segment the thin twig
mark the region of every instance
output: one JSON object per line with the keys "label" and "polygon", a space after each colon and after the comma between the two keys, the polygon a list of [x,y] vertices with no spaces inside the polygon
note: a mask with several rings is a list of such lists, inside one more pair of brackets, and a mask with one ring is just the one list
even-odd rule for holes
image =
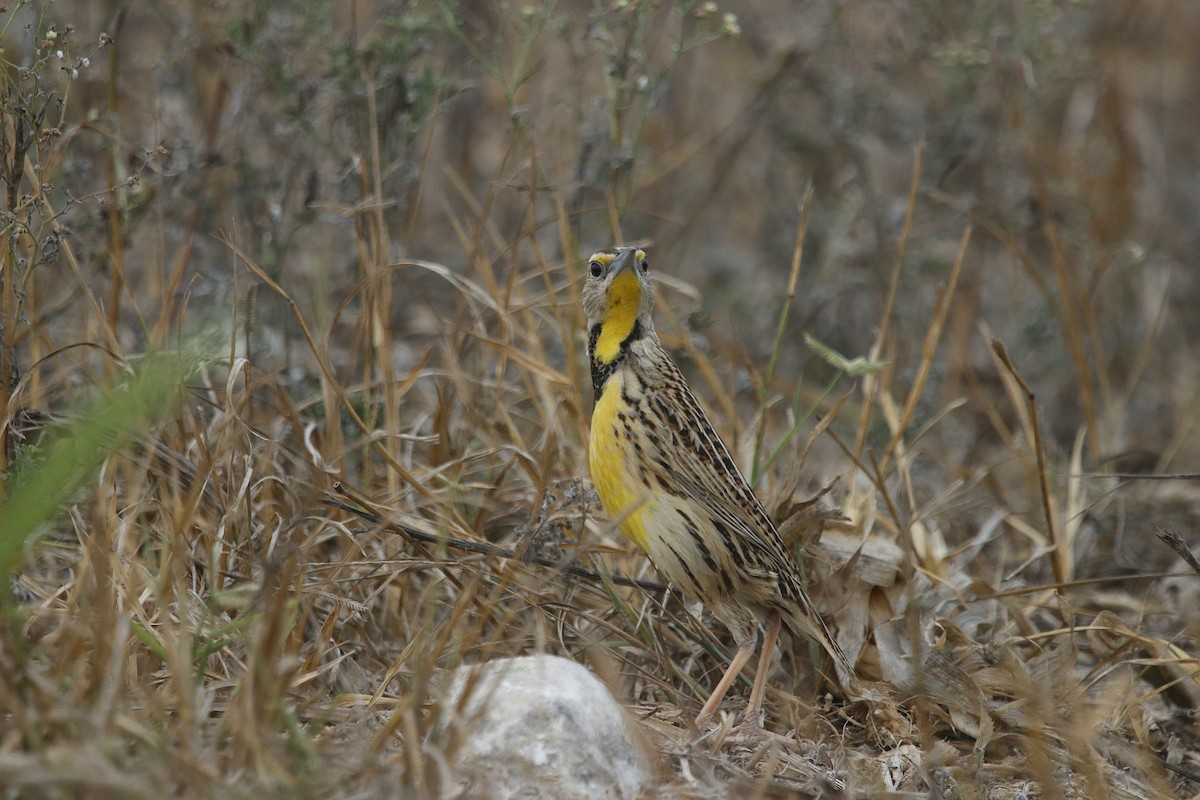
{"label": "thin twig", "polygon": [[1187,546],[1180,536],[1173,531],[1164,528],[1160,526],[1156,526],[1157,534],[1158,538],[1168,545],[1173,550],[1198,574],[1200,574],[1200,562]]}
{"label": "thin twig", "polygon": [[[605,575],[593,570],[555,560],[528,555],[524,557],[512,550],[483,542],[435,534],[390,520],[384,520],[381,515],[331,497],[325,497],[323,504],[344,510],[371,524],[382,526],[384,530],[399,534],[418,542],[437,545],[460,551],[495,556],[508,559],[518,559],[528,563],[554,568],[570,575],[603,583],[608,580],[620,585],[639,588],[645,591],[655,593],[667,590],[668,586],[659,582],[637,579],[615,574]],[[346,493],[341,483],[335,485],[335,491]]]}
{"label": "thin twig", "polygon": [[752,465],[751,486],[756,485],[761,475],[760,470],[767,469],[761,463],[761,459],[765,436],[767,416],[766,412],[770,389],[775,377],[775,373],[797,287],[813,194],[813,188],[811,180],[806,187],[800,203],[799,216],[787,289],[778,321],[774,342],[760,390],[760,402],[763,408],[758,421]]}
{"label": "thin twig", "polygon": [[1069,543],[1061,540],[1052,512],[1048,474],[1040,432],[1035,393],[1015,368],[1002,342],[997,339],[992,339],[992,349],[1025,394],[1029,408],[1043,510],[1054,556],[1052,563],[1056,583],[1064,585],[1070,578],[1070,567],[1068,547]]}

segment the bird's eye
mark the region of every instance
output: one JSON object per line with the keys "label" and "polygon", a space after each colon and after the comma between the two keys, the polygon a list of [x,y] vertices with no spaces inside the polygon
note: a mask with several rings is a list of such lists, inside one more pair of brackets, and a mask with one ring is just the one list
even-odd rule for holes
{"label": "bird's eye", "polygon": [[597,278],[601,276],[603,272],[603,265],[597,261],[589,261],[590,274],[593,278]]}
{"label": "bird's eye", "polygon": [[649,265],[648,260],[643,260],[641,263],[641,268],[644,274],[649,272]]}

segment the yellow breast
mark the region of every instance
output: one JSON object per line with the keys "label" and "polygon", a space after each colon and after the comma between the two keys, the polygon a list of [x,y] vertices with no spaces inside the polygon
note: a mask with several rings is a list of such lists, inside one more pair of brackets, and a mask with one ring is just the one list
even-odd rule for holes
{"label": "yellow breast", "polygon": [[633,451],[628,426],[619,419],[619,412],[624,410],[628,416],[633,414],[633,409],[626,408],[622,396],[623,374],[618,370],[608,381],[594,408],[589,443],[589,464],[594,485],[602,503],[611,518],[620,521],[619,526],[623,533],[644,551],[648,552],[648,535],[647,524],[654,514],[647,488],[640,480],[633,459]]}

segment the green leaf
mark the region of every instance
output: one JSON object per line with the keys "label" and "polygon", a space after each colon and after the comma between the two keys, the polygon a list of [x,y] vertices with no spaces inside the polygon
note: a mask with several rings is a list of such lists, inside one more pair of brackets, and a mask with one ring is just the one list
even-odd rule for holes
{"label": "green leaf", "polygon": [[0,580],[7,587],[9,574],[21,565],[31,544],[105,460],[137,436],[153,428],[167,411],[179,404],[185,379],[200,363],[196,355],[173,354],[147,357],[137,370],[125,374],[125,380],[108,387],[92,402],[55,433],[51,433],[36,462],[23,464],[7,488],[7,497],[0,502]]}
{"label": "green leaf", "polygon": [[803,335],[806,345],[825,361],[843,373],[853,376],[859,376],[884,369],[889,363],[885,361],[870,361],[863,357],[849,359],[816,339],[806,331]]}

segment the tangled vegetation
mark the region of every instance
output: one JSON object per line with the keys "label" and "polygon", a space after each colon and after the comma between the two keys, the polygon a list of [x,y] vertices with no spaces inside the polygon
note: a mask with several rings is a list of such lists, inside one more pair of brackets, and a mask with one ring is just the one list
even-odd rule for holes
{"label": "tangled vegetation", "polygon": [[[447,669],[499,656],[548,651],[588,664],[633,711],[662,759],[662,796],[1190,797],[1200,791],[1196,462],[1200,462],[1196,210],[1200,205],[1200,13],[1190,2],[847,3],[618,2],[132,3],[20,0],[1,8],[0,171],[0,400],[6,443],[0,450],[0,795],[6,798],[459,796],[438,681]],[[773,739],[754,749],[696,735],[688,724],[730,655],[719,628],[688,610],[604,517],[587,482],[585,449],[591,405],[579,301],[583,256],[615,241],[645,244],[660,276],[660,332],[791,543],[805,554],[816,595],[873,693],[850,701],[814,690],[802,642],[785,655],[768,694]]]}

